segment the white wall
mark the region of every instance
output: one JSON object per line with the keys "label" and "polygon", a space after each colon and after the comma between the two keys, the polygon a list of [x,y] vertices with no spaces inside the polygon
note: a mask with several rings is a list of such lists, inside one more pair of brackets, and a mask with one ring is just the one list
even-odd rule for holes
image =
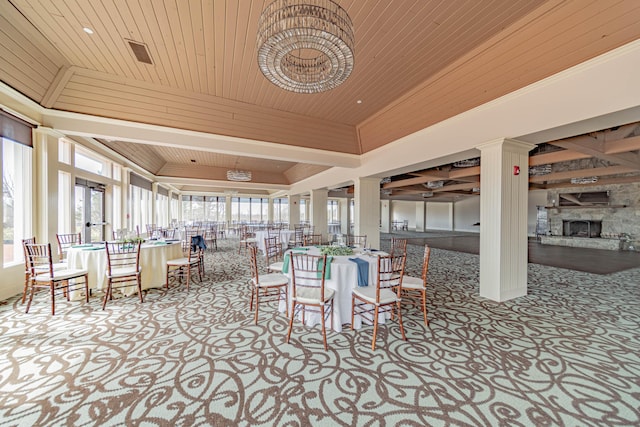
{"label": "white wall", "polygon": [[[478,197],[464,199],[454,203],[454,231],[480,232],[479,227],[471,225],[480,221],[480,198]],[[537,206],[545,206],[548,204],[547,199],[547,190],[530,190],[528,196],[528,236],[535,236],[537,213]]]}
{"label": "white wall", "polygon": [[453,230],[453,203],[444,203],[426,202],[426,230]]}
{"label": "white wall", "polygon": [[392,220],[402,221],[403,220],[408,220],[408,229],[415,229],[416,223],[415,219],[416,211],[416,202],[410,201],[400,201],[392,200],[391,203],[391,216]]}
{"label": "white wall", "polygon": [[454,203],[453,213],[454,215],[454,230],[457,231],[473,232],[480,233],[480,227],[476,225],[480,220],[480,197],[468,197]]}

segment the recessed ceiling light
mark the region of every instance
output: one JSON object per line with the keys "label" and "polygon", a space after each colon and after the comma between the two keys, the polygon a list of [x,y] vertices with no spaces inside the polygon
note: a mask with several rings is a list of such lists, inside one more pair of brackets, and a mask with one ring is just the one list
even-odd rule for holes
{"label": "recessed ceiling light", "polygon": [[357,100],[357,102],[356,100],[357,104],[362,104],[362,100]]}
{"label": "recessed ceiling light", "polygon": [[83,31],[88,34],[93,34],[94,32],[91,28],[87,27],[83,27]]}

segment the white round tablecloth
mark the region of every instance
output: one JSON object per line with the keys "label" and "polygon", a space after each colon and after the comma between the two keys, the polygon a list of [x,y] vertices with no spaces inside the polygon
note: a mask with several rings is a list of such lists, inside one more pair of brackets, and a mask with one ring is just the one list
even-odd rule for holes
{"label": "white round tablecloth", "polygon": [[[349,260],[349,258],[359,258],[369,262],[369,276],[368,280],[369,286],[375,286],[377,278],[377,256],[358,253],[350,256],[334,256],[330,265],[330,278],[325,280],[325,286],[335,291],[334,299],[333,330],[337,332],[342,332],[342,324],[351,324],[351,316],[352,290],[358,286],[358,265],[354,262]],[[320,322],[320,318],[319,314],[310,314],[307,312],[305,316],[307,325],[312,326]],[[311,247],[305,252],[311,255],[320,255],[320,250],[315,247]],[[359,315],[354,318],[354,328],[359,329],[362,324],[362,319]],[[289,295],[291,299],[292,291],[291,269],[285,274],[290,278]],[[281,302],[279,308],[281,312],[285,312],[285,304]],[[385,317],[382,313],[379,318],[379,323],[384,323]],[[332,321],[328,318],[325,326],[330,327]],[[384,255],[388,255],[384,252],[379,251],[375,254]]]}
{"label": "white round tablecloth", "polygon": [[[164,286],[166,279],[166,261],[182,257],[182,246],[180,242],[162,243],[146,243],[141,245],[140,253],[141,279],[143,289]],[[80,268],[88,270],[89,289],[103,290],[106,286],[107,255],[103,245],[88,246],[80,244],[80,247],[69,248],[67,261],[69,268]],[[127,293],[133,293],[137,290],[133,285],[130,292],[127,288]]]}

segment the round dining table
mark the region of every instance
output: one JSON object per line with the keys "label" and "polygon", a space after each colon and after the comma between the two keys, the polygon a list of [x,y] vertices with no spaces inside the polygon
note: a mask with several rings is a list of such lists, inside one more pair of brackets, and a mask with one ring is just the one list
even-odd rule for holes
{"label": "round dining table", "polygon": [[[356,248],[353,255],[345,256],[332,256],[329,266],[330,274],[325,280],[325,287],[335,290],[333,317],[333,330],[340,333],[344,324],[351,324],[352,290],[358,286],[358,264],[350,259],[355,258],[366,261],[368,265],[368,286],[375,286],[377,278],[377,256],[389,255],[382,251],[364,252]],[[320,255],[320,249],[316,247],[306,247],[302,248],[294,248],[286,252],[285,256],[292,252],[302,252],[312,255]],[[306,312],[305,321],[307,326],[312,326],[320,322],[320,314]],[[289,277],[289,298],[291,299],[293,282],[291,278],[291,268],[283,273]],[[355,316],[353,328],[358,330],[362,324],[362,316]],[[281,301],[279,307],[280,312],[284,312],[286,308],[285,303]],[[379,322],[384,323],[386,316],[380,313]],[[325,323],[327,327],[331,327],[330,317]],[[288,306],[291,307],[291,300]]]}
{"label": "round dining table", "polygon": [[[142,289],[146,289],[164,286],[166,279],[166,264],[168,260],[179,258],[183,257],[182,244],[178,241],[166,242],[159,241],[142,243],[140,250],[140,260]],[[67,261],[69,268],[79,268],[88,270],[89,289],[103,290],[107,284],[106,273],[108,264],[105,244],[85,244],[71,247],[68,252]],[[128,295],[137,292],[136,286],[133,285],[125,290]]]}

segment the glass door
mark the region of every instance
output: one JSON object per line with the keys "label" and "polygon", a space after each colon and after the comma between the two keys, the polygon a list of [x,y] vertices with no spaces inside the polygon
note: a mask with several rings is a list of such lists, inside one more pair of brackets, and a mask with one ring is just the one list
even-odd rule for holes
{"label": "glass door", "polygon": [[99,242],[104,241],[105,223],[105,207],[104,185],[80,179],[76,179],[75,192],[75,218],[76,232],[81,232],[82,236],[83,242]]}

